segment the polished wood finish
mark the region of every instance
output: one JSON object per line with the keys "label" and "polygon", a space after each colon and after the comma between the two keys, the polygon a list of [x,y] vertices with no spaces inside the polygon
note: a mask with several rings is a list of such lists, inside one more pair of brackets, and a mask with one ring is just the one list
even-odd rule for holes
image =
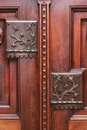
{"label": "polished wood finish", "polygon": [[[47,129],[49,130],[50,128],[49,119],[50,121],[50,95],[49,97],[50,93],[50,57],[49,53],[50,35],[50,11],[49,7],[51,3],[51,0],[45,0],[47,1],[39,0],[38,0],[39,8],[39,37],[40,35],[39,40],[39,65],[40,63],[39,68],[40,73],[39,74],[40,78],[39,76],[40,92],[40,129],[46,130]],[[48,94],[48,98],[47,96]]]}
{"label": "polished wood finish", "polygon": [[0,129],[5,130],[21,130],[21,124],[20,120],[0,120]]}
{"label": "polished wood finish", "polygon": [[[0,1],[0,25],[3,29],[3,33],[4,37],[2,44],[0,46],[0,120],[1,122],[0,129],[6,128],[6,130],[14,129],[17,130],[76,130],[87,129],[87,117],[84,115],[87,115],[87,79],[86,81],[87,75],[87,0],[64,0],[66,1],[58,0],[21,0],[23,1],[15,0],[7,0],[3,1]],[[72,110],[68,109],[59,110],[53,109],[50,102],[51,100],[51,72],[68,72],[72,69],[76,68],[80,68],[82,67],[86,68],[85,73],[84,71],[82,92],[83,94],[83,109]],[[6,36],[5,29],[6,31],[5,19],[13,20],[17,19],[24,20],[38,20],[38,27],[37,31],[38,35],[38,56],[36,59],[32,58],[7,59],[6,58]]]}
{"label": "polished wood finish", "polygon": [[87,130],[87,120],[83,121],[70,121],[69,124],[69,130]]}
{"label": "polished wood finish", "polygon": [[[19,80],[21,88],[21,121],[22,129],[25,130],[23,129],[29,130],[30,128],[30,130],[35,128],[37,130],[39,129],[39,100],[38,95],[39,97],[39,90],[37,86],[36,88],[38,81],[37,83],[38,79],[36,78],[37,72],[38,74],[37,69],[37,60],[35,59],[29,59],[29,57],[26,61],[26,59],[20,59],[18,65],[19,63],[19,73],[20,77]],[[26,73],[26,69],[27,67],[27,71]],[[32,67],[32,72],[31,70]]]}
{"label": "polished wood finish", "polygon": [[[18,0],[9,0],[11,1],[5,0],[7,1],[0,1],[0,27],[4,28],[3,29],[3,33],[4,37],[2,44],[0,46],[0,129],[7,130],[39,130],[40,128],[40,117],[39,110],[40,112],[39,101],[39,94],[38,75],[38,57],[34,58],[28,58],[30,57],[22,58],[18,58],[9,59],[11,58],[6,58],[6,44],[7,46],[6,39],[6,29],[6,24],[5,20],[38,20],[38,5],[37,0],[25,0],[20,1]],[[38,31],[37,29],[37,31],[36,34]]]}
{"label": "polished wood finish", "polygon": [[[83,67],[87,69],[87,60],[86,62],[87,56],[86,49],[87,49],[86,45],[87,41],[87,22],[86,24],[87,16],[87,2],[86,0],[80,1],[73,0],[61,1],[53,0],[51,3],[50,10],[51,8],[50,23],[51,21],[50,28],[51,28],[50,37],[51,42],[50,45],[50,51],[51,59],[50,57],[51,68],[51,72],[68,72],[72,69],[75,68],[79,68]],[[51,126],[52,130],[72,130],[77,129],[75,130],[87,129],[86,120],[85,122],[86,118],[84,115],[87,115],[87,91],[87,84],[86,80],[87,74],[87,70],[84,72],[82,92],[83,94],[83,100],[84,104],[83,109],[79,110],[80,109],[76,110],[52,110],[52,107],[51,110]],[[83,121],[81,120],[82,118],[83,120]],[[78,119],[79,121],[79,122],[77,121]]]}

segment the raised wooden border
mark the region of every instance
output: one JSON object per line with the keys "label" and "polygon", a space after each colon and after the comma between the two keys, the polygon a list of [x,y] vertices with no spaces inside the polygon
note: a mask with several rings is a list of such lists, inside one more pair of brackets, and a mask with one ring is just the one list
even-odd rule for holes
{"label": "raised wooden border", "polygon": [[[0,119],[10,119],[14,120],[15,119],[19,119],[19,116],[15,113],[14,115],[13,112],[14,104],[15,106],[17,102],[18,105],[18,100],[16,102],[16,99],[18,98],[19,94],[17,93],[17,98],[15,96],[14,102],[13,99],[12,95],[9,93],[9,99],[10,97],[9,104],[7,104],[7,96],[6,99],[6,104],[4,104],[0,105],[0,112],[1,110],[3,114],[0,114]],[[20,13],[20,7],[18,6],[0,6],[1,21],[0,19],[0,21],[6,22],[5,21],[6,18],[7,20],[7,16],[5,19],[5,16],[2,14],[6,13],[9,14],[10,13],[14,13],[15,17],[15,19],[19,19]],[[18,84],[14,84],[13,85],[13,81],[16,83],[17,82],[17,78],[13,79],[10,78],[9,82],[8,85],[9,83],[9,88],[11,93],[13,92],[13,88],[12,90],[13,87],[15,92],[17,88],[14,86]],[[8,64],[9,66],[9,70],[10,72],[8,73],[11,73],[9,77],[12,77],[16,75],[16,73],[13,73],[12,69],[13,71],[13,69],[12,65]],[[13,64],[16,69],[17,67],[17,62],[15,66],[13,62],[12,64]],[[17,105],[17,107],[19,113],[19,108]],[[5,38],[3,42],[7,42],[5,40]],[[12,62],[11,60],[10,62]],[[7,109],[7,113],[6,111]],[[5,29],[4,30],[5,32]],[[10,113],[12,114],[9,114]]]}
{"label": "raised wooden border", "polygon": [[[70,70],[74,67],[72,66],[73,62],[73,18],[74,12],[87,12],[87,6],[81,5],[83,6],[76,5],[72,5],[69,7],[69,11],[70,15],[69,13],[70,21],[70,27],[68,28],[70,28],[69,32],[71,32],[69,35],[70,39],[69,37],[70,46],[69,48],[70,50],[70,66],[69,64],[70,68]],[[72,49],[71,50],[71,48],[72,48]]]}
{"label": "raised wooden border", "polygon": [[[15,13],[15,18],[20,19],[20,7],[18,6],[0,6],[0,13]],[[5,18],[4,17],[4,19],[5,19]]]}
{"label": "raised wooden border", "polygon": [[40,83],[39,81],[40,89],[40,130],[49,130],[50,124],[49,126],[50,116],[50,93],[49,95],[50,89],[50,64],[49,66],[50,62],[50,57],[49,53],[50,49],[50,45],[49,44],[50,40],[49,36],[50,38],[49,30],[50,22],[49,9],[50,11],[49,6],[51,2],[51,0],[38,0],[39,8],[39,25],[38,30],[39,28],[39,38],[38,36],[39,42],[39,68],[40,74],[39,79]]}

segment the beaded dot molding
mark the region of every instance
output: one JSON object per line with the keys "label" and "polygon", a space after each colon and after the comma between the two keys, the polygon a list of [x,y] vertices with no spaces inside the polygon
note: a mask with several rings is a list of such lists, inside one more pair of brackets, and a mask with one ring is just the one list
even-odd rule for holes
{"label": "beaded dot molding", "polygon": [[[49,7],[50,7],[49,5],[51,4],[51,0],[38,0],[39,8],[39,19],[40,17],[39,21],[40,19],[39,24],[40,22],[39,27],[40,31],[39,29],[40,36],[39,37],[40,42],[39,44],[40,64],[40,94],[41,92],[40,97],[40,129],[43,130],[49,130],[49,121],[46,120],[49,120],[49,108],[50,104],[49,97],[49,77],[46,76],[49,75],[49,62],[48,64],[49,60],[49,10],[50,12]],[[47,95],[48,93],[48,97]]]}
{"label": "beaded dot molding", "polygon": [[47,63],[46,58],[46,49],[47,51],[46,44],[47,44],[46,41],[47,41],[46,38],[46,25],[47,27],[46,20],[47,22],[46,16],[47,8],[46,7],[46,3],[44,2],[42,6],[42,27],[43,31],[41,32],[43,32],[42,36],[43,34],[42,38],[43,42],[42,40],[43,45],[42,49],[43,47],[43,55],[42,53],[43,59],[43,130],[46,130],[46,125],[47,113],[46,106],[47,102],[46,93],[46,78],[47,80],[46,67]]}

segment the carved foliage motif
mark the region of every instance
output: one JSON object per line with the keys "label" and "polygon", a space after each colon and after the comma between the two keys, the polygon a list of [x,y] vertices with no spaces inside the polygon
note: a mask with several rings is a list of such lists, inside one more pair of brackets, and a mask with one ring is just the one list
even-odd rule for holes
{"label": "carved foliage motif", "polygon": [[34,21],[23,21],[19,20],[21,21],[7,21],[7,51],[6,49],[7,53],[7,56],[10,57],[17,57],[18,59],[19,55],[21,57],[25,56],[27,59],[28,55],[30,57],[36,57],[37,53],[37,38],[36,25],[37,27],[36,23],[38,22]]}
{"label": "carved foliage motif", "polygon": [[59,108],[63,109],[63,108],[67,109],[69,108],[71,109],[76,108],[74,109],[81,108],[82,106],[82,102],[83,104],[82,99],[82,72],[81,74],[78,70],[78,73],[71,73],[73,74],[67,73],[52,73],[52,86],[51,91],[52,89],[51,93],[52,91],[51,99],[52,107],[55,108],[59,109]]}
{"label": "carved foliage motif", "polygon": [[[58,75],[56,78],[55,82],[54,83],[53,90],[54,88],[53,96],[54,96],[60,101],[64,101],[64,96],[69,96],[70,93],[72,93],[71,97],[71,101],[75,99],[73,98],[78,98],[76,97],[80,94],[75,91],[78,86],[79,88],[79,84],[75,84],[74,77],[75,76],[69,76],[68,78],[68,82],[64,84],[63,89],[64,87],[64,91],[63,92],[59,91],[57,93],[57,90],[59,86],[58,82],[62,82],[61,83],[63,82],[62,76]],[[72,84],[71,88],[70,86],[69,88],[69,82],[73,83]],[[55,79],[55,76],[54,77]],[[78,77],[79,77],[79,76],[78,75]]]}

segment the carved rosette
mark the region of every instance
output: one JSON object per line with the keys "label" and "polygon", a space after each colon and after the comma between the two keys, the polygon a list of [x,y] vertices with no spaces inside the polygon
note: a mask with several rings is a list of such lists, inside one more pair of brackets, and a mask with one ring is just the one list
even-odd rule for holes
{"label": "carved rosette", "polygon": [[53,108],[60,109],[74,109],[72,108],[76,109],[78,108],[81,109],[82,107],[83,102],[82,99],[82,94],[83,96],[82,89],[83,85],[82,82],[83,78],[82,80],[82,74],[84,69],[73,69],[71,72],[67,73],[52,73],[52,84],[51,93],[52,91],[51,96],[51,103]]}
{"label": "carved rosette", "polygon": [[9,20],[7,21],[6,22],[6,27],[7,27],[6,29],[7,33],[6,31],[7,35],[6,33],[7,39],[7,50],[6,48],[7,56],[8,58],[12,58],[16,57],[17,58],[22,57],[20,58],[26,57],[24,58],[31,57],[29,58],[35,57],[36,59],[37,53],[37,31],[36,33],[37,29],[37,21],[30,21],[16,20],[18,21],[14,20],[15,21],[11,20],[11,21]]}
{"label": "carved rosette", "polygon": [[49,108],[50,104],[49,97],[49,75],[48,77],[49,73],[49,8],[51,1],[52,0],[38,0],[39,6],[39,26],[40,30],[39,31],[39,45],[40,51],[39,49],[40,65],[40,94],[41,92],[40,99],[40,129],[43,130],[41,129],[45,130],[49,130],[49,121],[46,120],[49,120]]}

